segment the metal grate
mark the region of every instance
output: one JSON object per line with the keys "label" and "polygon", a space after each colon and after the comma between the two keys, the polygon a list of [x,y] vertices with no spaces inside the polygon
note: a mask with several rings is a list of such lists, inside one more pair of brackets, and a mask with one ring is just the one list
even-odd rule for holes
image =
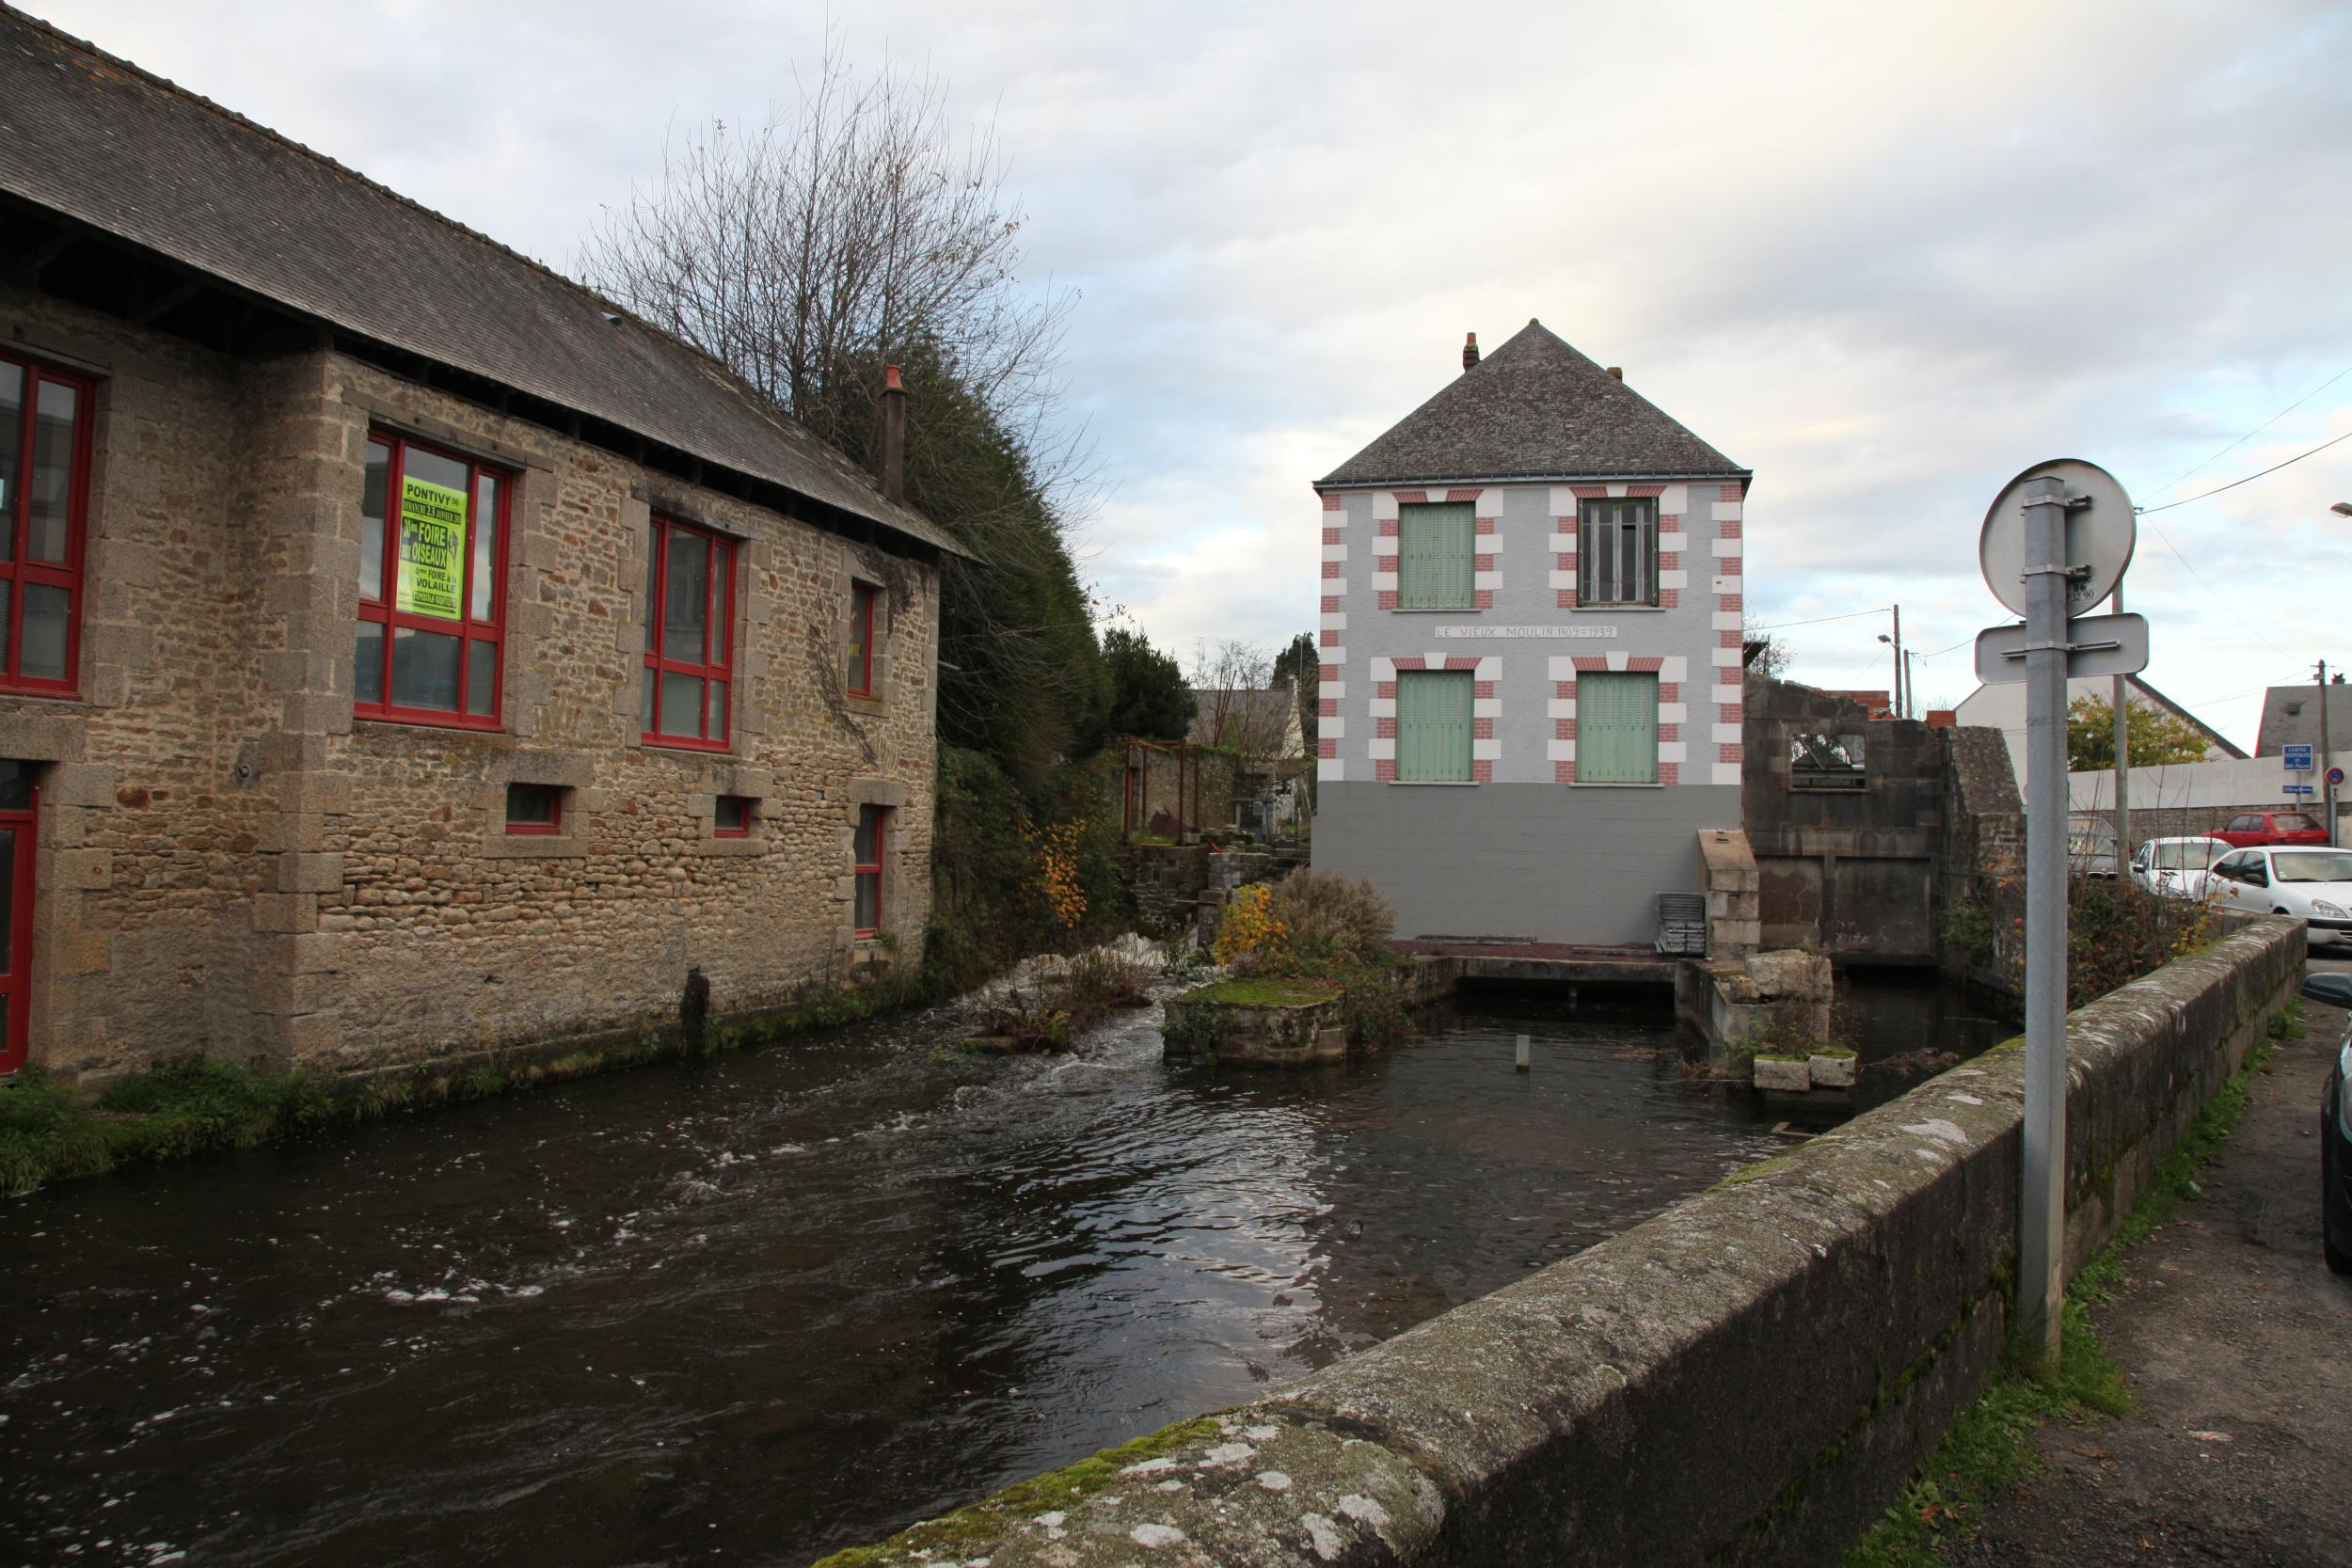
{"label": "metal grate", "polygon": [[1655,947],[1660,954],[1684,956],[1705,956],[1707,949],[1707,902],[1705,895],[1686,893],[1662,893],[1656,895],[1658,927]]}

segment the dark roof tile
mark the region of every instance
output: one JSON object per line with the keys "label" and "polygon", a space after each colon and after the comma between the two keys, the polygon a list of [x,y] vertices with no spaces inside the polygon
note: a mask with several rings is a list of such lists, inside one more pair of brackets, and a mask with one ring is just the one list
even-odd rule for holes
{"label": "dark roof tile", "polygon": [[630,315],[577,283],[250,120],[0,5],[0,190],[339,329],[547,401],[724,468],[774,483],[944,550],[961,549],[918,512],[884,499],[871,476],[771,406],[713,358]]}
{"label": "dark roof tile", "polygon": [[1424,404],[1317,483],[1328,487],[1416,482],[1567,479],[1583,477],[1748,478],[1742,469],[1537,322],[1529,325],[1447,385]]}

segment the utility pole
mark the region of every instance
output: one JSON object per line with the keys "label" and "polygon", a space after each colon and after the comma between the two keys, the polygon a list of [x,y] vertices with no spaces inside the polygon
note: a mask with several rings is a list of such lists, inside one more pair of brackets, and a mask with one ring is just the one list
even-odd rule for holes
{"label": "utility pole", "polygon": [[1896,717],[1903,717],[1905,713],[1905,698],[1899,607],[1899,603],[1892,606],[1893,623],[1894,694]]}
{"label": "utility pole", "polygon": [[[2112,678],[2112,715],[2116,800],[2117,878],[2128,881],[2133,847],[2129,813],[2129,777],[2128,674],[2119,673]],[[2120,578],[2113,595],[2113,613],[2124,613],[2122,583]]]}
{"label": "utility pole", "polygon": [[2333,765],[2329,750],[2328,696],[2327,664],[2324,658],[2317,662],[2320,735],[2320,768],[2328,841],[2330,846],[2337,846],[2339,842],[2335,786],[2328,776]]}

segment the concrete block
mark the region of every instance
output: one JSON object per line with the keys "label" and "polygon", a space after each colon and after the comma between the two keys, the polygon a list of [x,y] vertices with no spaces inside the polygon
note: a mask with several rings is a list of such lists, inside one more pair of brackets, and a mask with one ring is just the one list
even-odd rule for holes
{"label": "concrete block", "polygon": [[1807,1067],[1812,1086],[1819,1088],[1851,1088],[1855,1085],[1857,1073],[1857,1057],[1848,1053],[1822,1054],[1815,1053],[1807,1057]]}
{"label": "concrete block", "polygon": [[47,780],[43,799],[44,805],[106,809],[116,805],[116,769],[111,766],[83,763],[62,763],[53,768]]}
{"label": "concrete block", "polygon": [[254,895],[251,915],[253,930],[260,932],[306,933],[319,930],[319,900],[317,895],[305,893],[262,893]]}
{"label": "concrete block", "polygon": [[1792,1092],[1807,1092],[1813,1086],[1807,1059],[1758,1056],[1753,1061],[1754,1085],[1760,1090]]}
{"label": "concrete block", "polygon": [[341,890],[343,877],[343,855],[339,852],[304,852],[282,853],[278,858],[278,888],[280,893],[318,894]]}
{"label": "concrete block", "polygon": [[1744,960],[1744,971],[1762,994],[1772,997],[1811,999],[1830,996],[1834,983],[1830,962],[1825,956],[1793,949],[1752,954]]}
{"label": "concrete block", "polygon": [[58,886],[86,890],[101,890],[112,887],[114,877],[113,855],[109,849],[83,848],[59,849],[53,858],[52,878]]}

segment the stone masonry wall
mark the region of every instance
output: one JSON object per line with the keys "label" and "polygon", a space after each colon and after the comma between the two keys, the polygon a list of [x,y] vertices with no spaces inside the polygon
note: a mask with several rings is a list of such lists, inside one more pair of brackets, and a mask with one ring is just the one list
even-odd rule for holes
{"label": "stone masonry wall", "polygon": [[[237,363],[24,293],[0,293],[0,327],[23,349],[73,359],[100,380],[80,701],[0,697],[0,755],[43,761],[32,1060],[72,1077],[195,1050],[268,1065],[349,1070],[672,1017],[690,965],[706,971],[717,1008],[755,1007],[874,960],[916,957],[929,908],[937,588],[935,569],[703,488],[321,349]],[[372,425],[434,440],[515,469],[505,626],[504,730],[494,734],[353,719],[352,674],[363,454]],[[726,754],[645,747],[638,735],[646,550],[656,511],[739,538],[735,721]],[[882,940],[852,940],[852,840],[860,804],[889,807]],[[852,575],[883,586],[873,699],[846,696],[840,674]],[[516,781],[565,790],[561,836],[507,835],[504,792]],[[718,795],[756,800],[753,837],[712,835]]]}

